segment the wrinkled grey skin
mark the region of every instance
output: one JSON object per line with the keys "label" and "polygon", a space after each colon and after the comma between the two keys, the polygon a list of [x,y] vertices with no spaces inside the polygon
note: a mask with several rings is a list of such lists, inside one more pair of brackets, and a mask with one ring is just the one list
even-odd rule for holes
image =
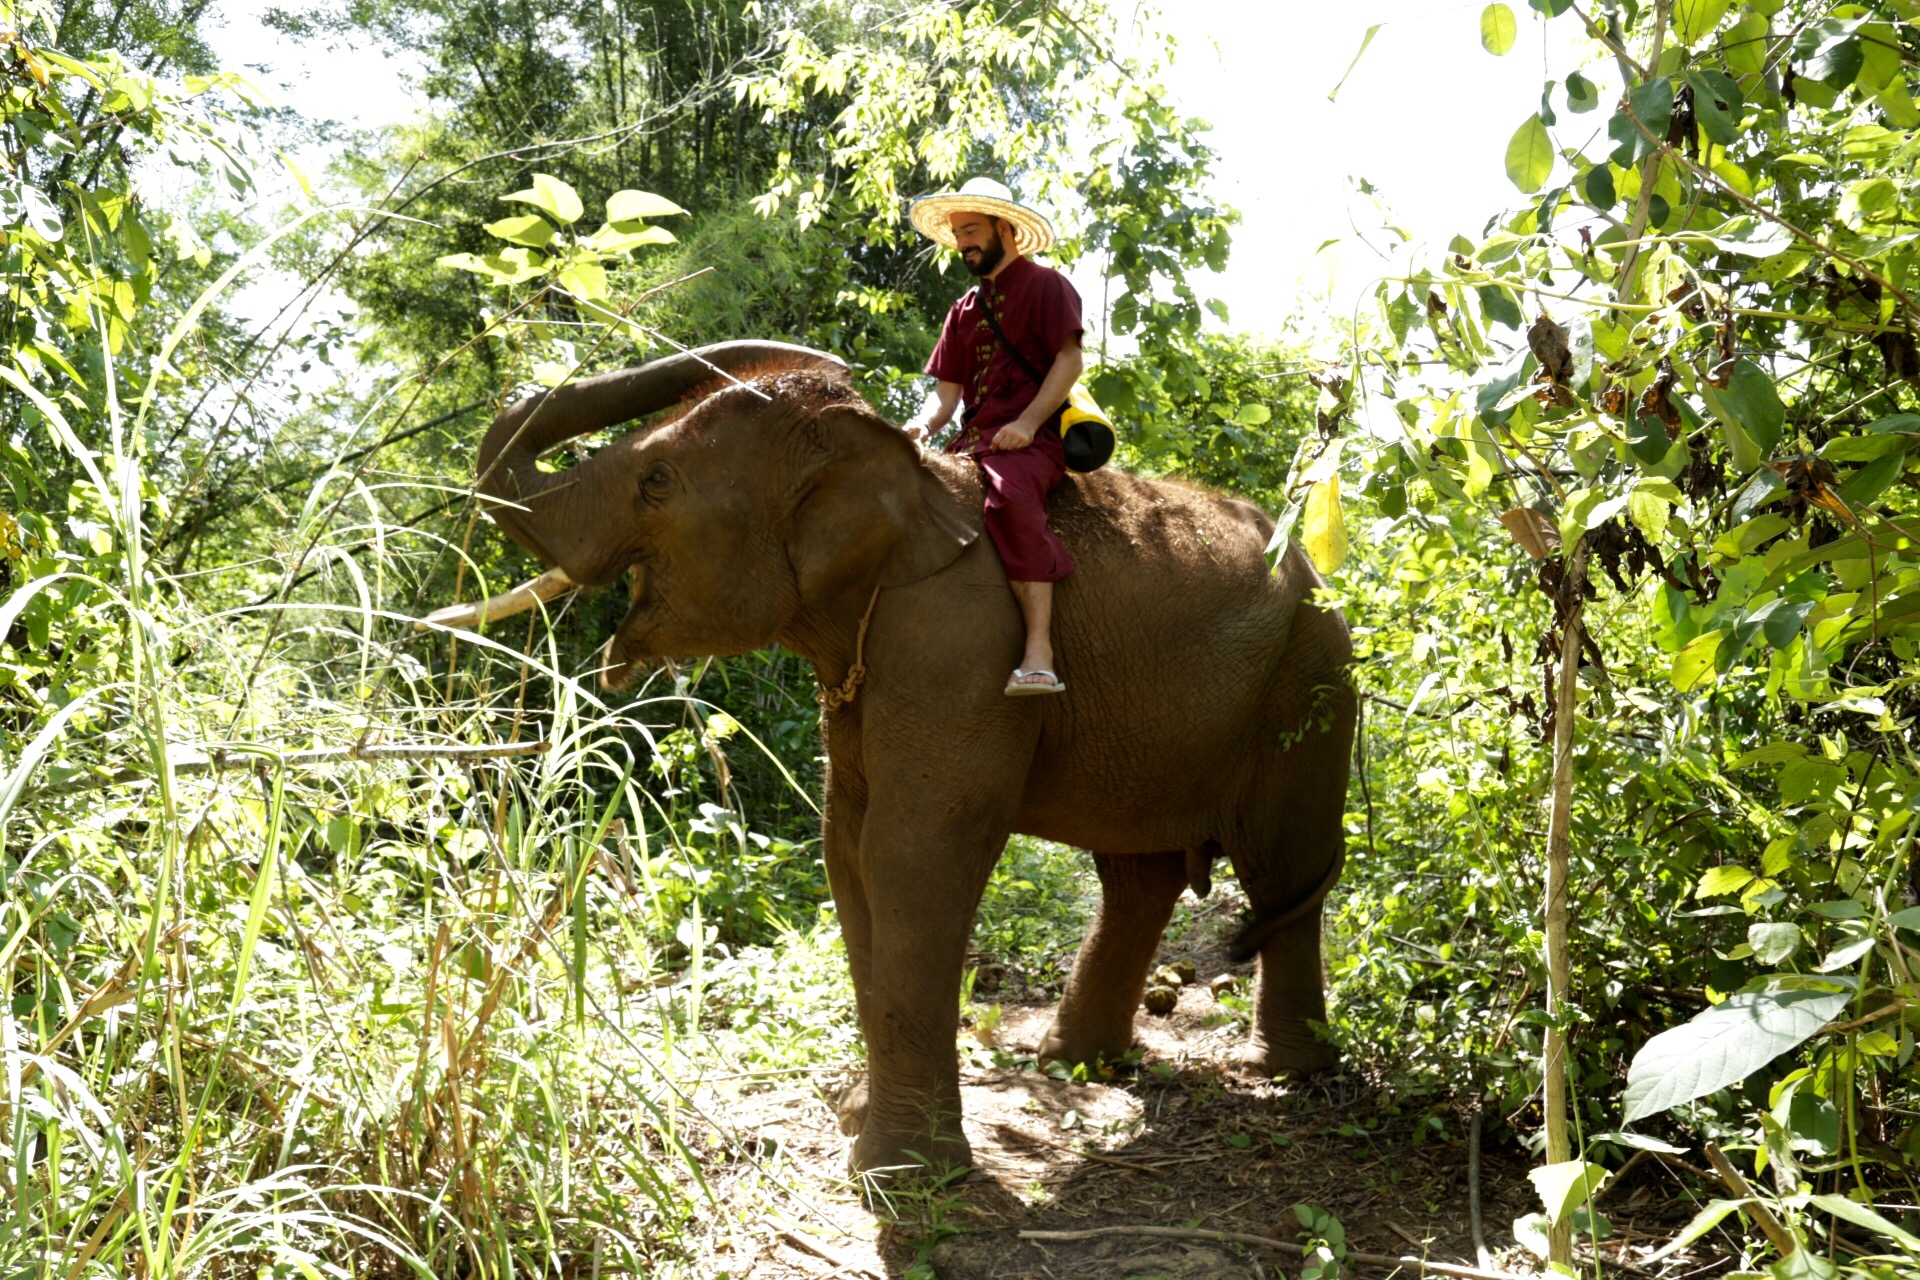
{"label": "wrinkled grey skin", "polygon": [[[1079,568],[1057,587],[1054,628],[1066,693],[1013,700],[1001,691],[1022,650],[1022,620],[991,542],[981,535],[982,493],[973,463],[923,452],[850,390],[832,358],[775,344],[731,343],[699,354],[753,380],[706,390],[707,369],[683,356],[569,386],[508,408],[489,430],[478,463],[493,518],[530,552],[589,587],[631,575],[631,608],[606,646],[612,684],[659,658],[738,654],[778,641],[812,662],[824,687],[840,686],[854,662],[859,621],[873,603],[863,682],[851,704],[828,714],[824,848],[870,1061],[866,1093],[849,1108],[856,1171],[966,1164],[955,1044],[962,965],[976,905],[1010,832],[1092,849],[1104,896],[1040,1054],[1073,1064],[1125,1053],[1149,968],[1177,897],[1217,854],[1229,859],[1255,911],[1239,950],[1259,957],[1255,1023],[1241,1061],[1263,1075],[1314,1071],[1332,1060],[1308,1024],[1324,1018],[1319,908],[1343,861],[1342,820],[1355,715],[1345,623],[1310,601],[1319,579],[1297,546],[1270,572],[1264,553],[1273,524],[1245,502],[1110,470],[1066,479],[1049,513]],[[564,439],[655,412],[698,390],[703,398],[667,423],[635,431],[569,471],[538,472],[532,460]]]}

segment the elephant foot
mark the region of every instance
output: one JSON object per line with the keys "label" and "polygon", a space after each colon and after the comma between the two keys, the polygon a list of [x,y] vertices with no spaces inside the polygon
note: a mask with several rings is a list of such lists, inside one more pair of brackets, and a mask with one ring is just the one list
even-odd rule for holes
{"label": "elephant foot", "polygon": [[1092,1066],[1102,1061],[1117,1061],[1132,1048],[1133,1040],[1131,1023],[1118,1032],[1092,1035],[1083,1034],[1077,1035],[1065,1029],[1056,1021],[1038,1046],[1037,1059],[1042,1067],[1055,1062],[1070,1066]]}
{"label": "elephant foot", "polygon": [[869,1103],[868,1083],[864,1078],[850,1085],[840,1093],[833,1103],[842,1135],[853,1136],[858,1135],[864,1127]]}
{"label": "elephant foot", "polygon": [[1253,1037],[1236,1054],[1236,1066],[1242,1073],[1268,1079],[1280,1078],[1301,1079],[1334,1069],[1338,1066],[1339,1058],[1335,1049],[1308,1034],[1303,1038],[1292,1038],[1284,1041]]}
{"label": "elephant foot", "polygon": [[925,1132],[915,1135],[881,1132],[877,1126],[867,1126],[855,1142],[850,1158],[851,1173],[860,1181],[864,1194],[880,1197],[890,1190],[945,1184],[965,1174],[973,1165],[969,1142],[959,1131],[948,1134]]}

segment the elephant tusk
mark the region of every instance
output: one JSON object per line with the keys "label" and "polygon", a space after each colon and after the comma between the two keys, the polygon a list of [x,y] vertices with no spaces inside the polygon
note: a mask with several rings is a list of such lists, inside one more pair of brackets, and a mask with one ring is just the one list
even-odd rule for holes
{"label": "elephant tusk", "polygon": [[556,567],[502,594],[480,601],[443,607],[414,622],[415,631],[455,628],[469,628],[524,612],[578,586],[562,569]]}

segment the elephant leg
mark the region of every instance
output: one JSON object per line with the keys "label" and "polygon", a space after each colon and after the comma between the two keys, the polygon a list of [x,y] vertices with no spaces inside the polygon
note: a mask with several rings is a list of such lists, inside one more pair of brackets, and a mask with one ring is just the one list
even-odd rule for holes
{"label": "elephant leg", "polygon": [[[855,1000],[857,1022],[864,1040],[872,1034],[866,1009],[866,994],[871,982],[872,922],[868,897],[859,873],[858,850],[865,809],[830,779],[827,789],[822,856],[841,929]],[[857,1134],[864,1124],[869,1090],[864,1079],[851,1086],[835,1103],[842,1133]]]}
{"label": "elephant leg", "polygon": [[960,981],[972,921],[988,877],[1005,843],[1018,782],[1003,782],[998,793],[1010,798],[1000,804],[982,803],[982,794],[996,795],[991,778],[979,790],[950,796],[919,791],[901,801],[887,804],[877,794],[867,810],[860,841],[858,871],[866,893],[871,941],[861,1005],[868,1055],[867,1108],[851,1157],[854,1172],[871,1177],[922,1166],[941,1172],[971,1166],[971,1150],[962,1130],[957,1047]]}
{"label": "elephant leg", "polygon": [[1337,1055],[1309,1024],[1324,1024],[1326,1013],[1321,945],[1323,900],[1344,864],[1346,787],[1354,732],[1354,699],[1343,681],[1330,685],[1316,711],[1317,727],[1261,764],[1242,815],[1247,828],[1228,850],[1253,911],[1253,921],[1234,950],[1241,955],[1257,949],[1258,961],[1254,1025],[1238,1059],[1243,1069],[1267,1077],[1310,1074],[1336,1065]]}
{"label": "elephant leg", "polygon": [[1310,1075],[1336,1065],[1337,1053],[1316,1034],[1312,1024],[1323,1024],[1326,1016],[1321,950],[1321,911],[1317,903],[1302,919],[1279,930],[1258,953],[1254,1023],[1248,1040],[1238,1052],[1239,1066],[1249,1073],[1266,1077]]}
{"label": "elephant leg", "polygon": [[1096,917],[1078,952],[1059,1010],[1039,1049],[1040,1062],[1058,1061],[1073,1065],[1120,1057],[1132,1046],[1134,1019],[1158,945],[1180,893],[1188,886],[1187,859],[1183,850],[1145,855],[1093,855],[1103,894]]}

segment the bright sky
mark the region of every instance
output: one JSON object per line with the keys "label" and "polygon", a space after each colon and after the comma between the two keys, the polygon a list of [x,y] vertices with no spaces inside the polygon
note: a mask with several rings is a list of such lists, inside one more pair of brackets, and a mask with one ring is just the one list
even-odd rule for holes
{"label": "bright sky", "polygon": [[[1386,264],[1358,243],[1319,253],[1322,242],[1379,226],[1379,216],[1350,179],[1369,178],[1399,225],[1438,247],[1459,231],[1476,237],[1486,218],[1520,199],[1502,170],[1506,141],[1537,105],[1541,81],[1581,64],[1577,24],[1568,16],[1547,27],[1521,0],[1507,0],[1519,22],[1519,37],[1509,54],[1495,58],[1479,46],[1480,2],[1456,5],[1434,0],[1369,0],[1312,5],[1249,0],[1164,0],[1163,22],[1179,37],[1183,52],[1168,78],[1168,88],[1184,112],[1209,120],[1220,159],[1218,196],[1242,210],[1230,271],[1210,289],[1229,304],[1233,330],[1274,331],[1306,292],[1344,308]],[[370,126],[405,118],[415,105],[404,66],[370,47],[300,48],[259,23],[269,0],[230,0],[212,43],[227,65],[245,68],[275,99],[308,115]],[[1560,140],[1580,142],[1605,113],[1573,118],[1562,112]],[[1384,23],[1335,100],[1327,99],[1374,24]],[[325,161],[311,152],[301,159],[311,172]]]}
{"label": "bright sky", "polygon": [[[1381,217],[1349,178],[1367,177],[1391,211],[1393,221],[1438,248],[1459,232],[1477,240],[1486,219],[1523,199],[1503,171],[1506,143],[1537,106],[1544,78],[1562,78],[1584,58],[1575,21],[1566,16],[1549,27],[1520,0],[1509,0],[1520,34],[1506,56],[1491,56],[1479,44],[1480,3],[1458,5],[1426,0],[1354,0],[1350,3],[1305,5],[1219,0],[1178,0],[1164,17],[1183,45],[1168,86],[1186,112],[1209,121],[1222,159],[1220,196],[1243,212],[1229,271],[1214,292],[1228,303],[1233,329],[1276,330],[1302,292],[1322,293],[1334,266],[1333,297],[1348,304],[1386,264],[1358,243],[1316,253],[1326,240],[1376,228]],[[1572,118],[1561,112],[1562,141],[1582,141],[1601,113]],[[1374,24],[1383,24],[1333,101],[1328,98]]]}

